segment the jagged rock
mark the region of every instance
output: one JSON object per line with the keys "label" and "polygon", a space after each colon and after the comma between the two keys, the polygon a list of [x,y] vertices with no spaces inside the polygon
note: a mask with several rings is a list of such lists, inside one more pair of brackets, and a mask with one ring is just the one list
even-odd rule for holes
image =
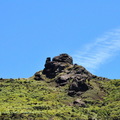
{"label": "jagged rock", "polygon": [[71,96],[76,96],[74,95],[80,96],[87,91],[91,89],[93,89],[93,87],[90,83],[92,79],[101,80],[109,80],[106,78],[98,77],[92,74],[88,71],[82,66],[75,64],[73,64],[73,59],[67,54],[59,54],[61,55],[54,57],[51,61],[51,58],[49,57],[47,58],[44,67],[45,65],[45,67],[41,73],[41,75],[38,71],[34,76],[36,77],[33,79],[38,80],[43,80],[44,76],[43,78],[42,75],[45,75],[47,78],[52,79],[52,83],[54,81],[58,87],[61,86],[63,86],[67,84],[69,86],[68,89],[68,95]]}
{"label": "jagged rock", "polygon": [[71,77],[71,75],[70,74],[67,74],[63,75],[59,77],[56,79],[56,83],[57,83],[61,86],[66,85],[67,84]]}
{"label": "jagged rock", "polygon": [[43,71],[43,75],[44,73],[47,77],[52,78],[53,78],[60,73],[68,66],[70,66],[67,64],[73,64],[72,56],[71,58],[69,55],[65,54],[60,54],[60,56],[58,56],[54,57],[52,61],[51,62],[51,58],[49,56],[46,60],[45,67]]}
{"label": "jagged rock", "polygon": [[[60,55],[53,58],[51,62],[51,58],[49,56],[46,60],[45,67],[42,73],[46,75],[46,77],[51,78],[55,78],[55,82],[59,85],[56,86],[61,86],[65,85],[70,82],[69,90],[68,94],[72,96],[76,94],[78,93],[76,92],[80,92],[87,91],[89,88],[88,84],[86,84],[86,81],[92,79],[93,77],[94,76],[83,67],[76,64],[73,65],[73,61],[72,57],[71,57],[67,54],[60,54]],[[39,75],[36,75],[36,79],[41,79]],[[56,76],[61,73],[65,73],[61,75],[57,77]],[[70,81],[71,79],[71,83]]]}
{"label": "jagged rock", "polygon": [[47,57],[45,65],[49,63],[51,60],[51,58],[49,57]]}
{"label": "jagged rock", "polygon": [[[77,67],[80,71],[80,68],[82,68],[81,72],[79,74],[77,73],[76,75],[76,71],[72,77],[73,80],[69,88],[70,91],[76,91],[74,92],[82,91],[80,92],[86,91],[90,88],[88,84],[85,82],[88,81],[93,78],[91,77],[94,76],[90,73],[84,68],[80,66],[77,66]],[[85,71],[87,72],[84,72]]]}
{"label": "jagged rock", "polygon": [[67,54],[61,54],[58,56],[54,57],[52,61],[58,62],[62,62],[66,63],[73,64],[73,60],[72,57],[71,57]]}
{"label": "jagged rock", "polygon": [[[72,83],[69,88],[69,92],[70,91],[74,91],[75,93],[75,94],[79,95],[83,94],[81,93],[84,92],[88,90],[89,88],[90,90],[89,84],[88,86],[85,82],[81,81],[75,82],[76,81],[72,82]],[[72,94],[70,95],[71,92],[68,94],[71,96],[73,96],[73,94]],[[79,94],[79,93],[80,93],[81,94]]]}
{"label": "jagged rock", "polygon": [[85,101],[84,103],[81,99],[76,99],[73,103],[73,104],[78,106],[81,107],[86,107]]}
{"label": "jagged rock", "polygon": [[53,78],[57,75],[63,71],[61,70],[64,70],[65,69],[67,65],[63,63],[55,62],[51,61],[51,62],[45,64],[45,69],[44,67],[43,74],[47,75],[46,76],[46,77],[51,78]]}
{"label": "jagged rock", "polygon": [[69,89],[70,91],[73,90],[77,92],[78,90],[78,83],[77,82],[74,82],[70,85]]}
{"label": "jagged rock", "polygon": [[39,72],[36,72],[34,76],[35,76],[34,79],[37,80],[43,80],[43,79],[40,74]]}

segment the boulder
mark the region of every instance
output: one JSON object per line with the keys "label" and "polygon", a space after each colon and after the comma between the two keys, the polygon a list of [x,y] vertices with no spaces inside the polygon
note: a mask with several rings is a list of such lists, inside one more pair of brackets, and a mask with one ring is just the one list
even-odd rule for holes
{"label": "boulder", "polygon": [[71,77],[70,74],[67,74],[59,76],[56,80],[56,83],[60,85],[61,86],[66,85],[69,81]]}
{"label": "boulder", "polygon": [[67,54],[61,54],[58,56],[54,57],[52,61],[61,62],[72,64],[73,64],[73,60],[72,57]]}
{"label": "boulder", "polygon": [[35,76],[34,79],[37,80],[43,80],[43,79],[40,74],[41,73],[37,72],[33,75]]}
{"label": "boulder", "polygon": [[44,71],[43,69],[43,74],[47,75],[46,76],[46,77],[51,78],[53,78],[60,73],[68,66],[71,64],[73,64],[73,62],[72,57],[71,57],[67,54],[60,54],[60,55],[53,58],[51,62],[51,58],[49,57],[47,58],[44,67],[45,65]]}
{"label": "boulder", "polygon": [[69,88],[70,92],[72,90],[73,92],[73,90],[77,92],[79,87],[77,82],[73,82],[70,86]]}
{"label": "boulder", "polygon": [[46,62],[45,67],[43,71],[43,74],[47,75],[46,76],[46,77],[51,78],[53,78],[60,73],[66,68],[66,64],[52,61],[47,63]]}
{"label": "boulder", "polygon": [[81,80],[77,81],[76,82],[74,81],[72,82],[69,88],[70,92],[72,90],[73,91],[74,90],[76,92],[80,91],[83,92],[87,91],[89,88],[89,87],[86,83],[85,81]]}

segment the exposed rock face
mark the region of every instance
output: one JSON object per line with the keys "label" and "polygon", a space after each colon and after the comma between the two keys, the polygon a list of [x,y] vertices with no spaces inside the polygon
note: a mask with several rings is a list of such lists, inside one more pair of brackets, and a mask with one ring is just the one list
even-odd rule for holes
{"label": "exposed rock face", "polygon": [[34,79],[37,80],[43,80],[39,72],[36,72],[35,75]]}
{"label": "exposed rock face", "polygon": [[60,55],[53,58],[53,61],[58,62],[62,62],[66,63],[73,64],[73,60],[72,57],[71,57],[67,54],[60,54]]}
{"label": "exposed rock face", "polygon": [[45,67],[43,71],[43,75],[44,74],[49,78],[53,78],[60,73],[66,68],[66,64],[52,61],[51,62],[47,62],[45,65]]}
{"label": "exposed rock face", "polygon": [[98,77],[94,75],[93,75],[89,72],[83,67],[76,64],[73,65],[73,61],[72,57],[67,54],[60,54],[60,55],[53,58],[51,62],[51,58],[49,56],[46,60],[46,62],[44,66],[45,66],[44,70],[40,73],[40,72],[35,73],[34,78],[36,80],[45,80],[42,77],[42,75],[44,75],[49,79],[55,80],[54,81],[57,85],[55,86],[65,86],[67,83],[69,86],[68,91],[68,95],[72,96],[77,95],[79,96],[85,92],[90,89],[92,89],[92,87],[94,87],[89,84],[90,80],[94,79],[101,80],[105,79],[108,80],[106,78]]}
{"label": "exposed rock face", "polygon": [[61,86],[66,85],[70,79],[70,75],[68,74],[64,74],[66,75],[62,75],[55,80],[56,82],[57,83]]}
{"label": "exposed rock face", "polygon": [[60,54],[60,56],[58,56],[54,57],[52,61],[51,60],[49,56],[46,60],[45,67],[43,71],[43,75],[44,74],[49,78],[53,78],[60,73],[68,66],[71,64],[73,64],[72,56],[71,58],[69,55],[65,54]]}

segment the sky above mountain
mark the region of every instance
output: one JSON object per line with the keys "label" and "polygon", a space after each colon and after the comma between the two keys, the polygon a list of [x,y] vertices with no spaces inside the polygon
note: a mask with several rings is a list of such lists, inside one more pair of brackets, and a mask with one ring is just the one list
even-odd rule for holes
{"label": "sky above mountain", "polygon": [[92,73],[96,75],[105,77],[113,79],[120,79],[120,73],[119,75],[120,67],[120,6],[119,8],[120,2],[119,0],[107,0],[103,1],[91,0],[38,0],[19,0],[21,1],[14,0],[6,1],[1,0],[0,3],[0,58],[0,77],[5,78],[26,78],[32,76],[35,72],[43,69],[46,57],[53,57],[58,55],[62,53],[67,53],[74,58],[74,62],[85,67]]}

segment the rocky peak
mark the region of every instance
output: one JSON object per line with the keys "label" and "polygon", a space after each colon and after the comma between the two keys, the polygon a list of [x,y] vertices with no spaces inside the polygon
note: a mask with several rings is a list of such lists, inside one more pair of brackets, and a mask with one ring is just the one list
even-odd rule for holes
{"label": "rocky peak", "polygon": [[49,56],[46,60],[45,67],[43,71],[43,75],[44,74],[49,78],[53,78],[60,73],[68,66],[72,65],[73,64],[73,60],[72,57],[71,57],[67,54],[60,54],[60,55],[53,58],[51,62],[51,58]]}
{"label": "rocky peak", "polygon": [[52,83],[54,81],[56,84],[56,86],[64,86],[68,84],[69,86],[68,91],[68,95],[72,96],[76,95],[80,95],[88,90],[93,88],[94,87],[89,84],[91,80],[95,79],[99,80],[104,78],[98,77],[92,74],[88,71],[82,66],[75,64],[73,64],[73,60],[72,57],[67,54],[59,54],[61,55],[54,57],[51,61],[51,58],[49,57],[47,58],[44,66],[46,67],[41,71],[35,73],[35,77],[33,77],[37,80],[45,80],[46,82],[45,78],[42,77],[43,75],[46,76],[47,79],[52,79]]}

